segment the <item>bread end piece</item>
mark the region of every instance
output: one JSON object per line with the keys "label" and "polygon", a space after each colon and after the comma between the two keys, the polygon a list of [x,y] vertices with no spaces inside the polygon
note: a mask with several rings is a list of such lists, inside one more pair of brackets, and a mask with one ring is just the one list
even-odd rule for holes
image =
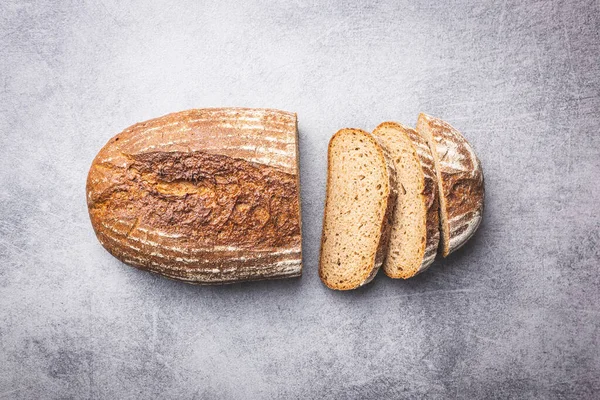
{"label": "bread end piece", "polygon": [[438,182],[440,205],[440,221],[442,237],[441,254],[445,257],[465,244],[473,235],[479,226],[483,217],[485,191],[484,186],[484,178],[481,164],[471,145],[460,132],[443,120],[421,113],[417,120],[417,132],[426,139],[434,157]]}

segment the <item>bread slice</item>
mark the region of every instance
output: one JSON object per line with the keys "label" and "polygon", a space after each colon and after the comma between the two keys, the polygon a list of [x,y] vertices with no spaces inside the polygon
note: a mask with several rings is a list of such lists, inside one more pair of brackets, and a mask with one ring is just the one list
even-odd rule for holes
{"label": "bread slice", "polygon": [[435,259],[439,242],[439,208],[434,161],[427,143],[415,130],[393,122],[384,122],[375,129],[373,134],[392,157],[397,174],[398,194],[394,211],[388,253],[383,267],[384,271],[389,277],[407,279],[427,269]]}
{"label": "bread slice", "polygon": [[426,139],[434,157],[439,189],[442,243],[442,255],[445,257],[462,246],[475,232],[479,226],[483,217],[484,199],[484,179],[481,164],[469,142],[454,127],[440,119],[421,113],[418,118],[417,127],[418,133]]}
{"label": "bread slice", "polygon": [[321,280],[331,289],[344,290],[354,289],[371,281],[382,264],[385,256],[391,223],[391,219],[396,196],[395,173],[391,162],[382,147],[371,134],[357,129],[342,129],[335,134],[330,141],[328,151],[328,169],[326,201],[324,215],[319,272]]}

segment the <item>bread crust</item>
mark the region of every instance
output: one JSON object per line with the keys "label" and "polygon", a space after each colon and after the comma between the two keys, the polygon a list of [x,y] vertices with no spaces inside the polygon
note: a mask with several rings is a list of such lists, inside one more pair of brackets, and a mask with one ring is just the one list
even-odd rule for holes
{"label": "bread crust", "polygon": [[187,110],[133,125],[111,139],[100,151],[92,163],[87,180],[87,199],[90,218],[98,239],[109,252],[127,264],[171,278],[197,284],[216,284],[242,281],[300,276],[302,268],[301,224],[297,154],[296,114],[269,109],[221,108]]}
{"label": "bread crust", "polygon": [[421,194],[426,211],[424,224],[425,226],[425,242],[422,262],[415,272],[409,276],[405,274],[399,275],[394,271],[388,268],[384,264],[384,271],[390,278],[409,278],[418,274],[426,270],[434,261],[437,251],[439,243],[439,204],[437,184],[437,178],[435,174],[434,160],[426,141],[413,129],[396,122],[383,122],[374,129],[374,136],[377,137],[377,131],[382,128],[389,127],[397,130],[405,134],[411,142],[413,149],[413,156],[420,165],[423,175],[423,189]]}
{"label": "bread crust", "polygon": [[386,199],[386,204],[381,223],[380,238],[377,246],[372,258],[372,267],[365,276],[360,279],[358,285],[341,285],[330,282],[323,276],[323,247],[325,234],[324,230],[327,213],[328,196],[326,195],[323,219],[323,230],[320,247],[319,276],[323,283],[331,289],[338,290],[348,290],[355,289],[368,283],[373,280],[382,264],[385,259],[391,229],[393,210],[397,194],[396,179],[396,171],[389,155],[377,139],[369,133],[360,129],[350,128],[344,128],[335,133],[330,140],[328,146],[328,171],[326,187],[326,194],[328,194],[331,182],[329,173],[332,169],[332,158],[331,156],[332,144],[336,136],[348,131],[357,133],[364,136],[368,140],[372,141],[376,148],[381,159],[386,167],[388,182],[388,193]]}
{"label": "bread crust", "polygon": [[433,138],[435,149],[431,149],[437,160],[437,175],[440,182],[440,198],[442,195],[440,211],[443,215],[441,219],[442,242],[441,253],[445,257],[459,248],[471,238],[479,226],[483,217],[485,192],[484,187],[484,177],[480,161],[476,155],[472,146],[455,128],[443,120],[421,113],[418,118],[417,127],[418,132],[425,138],[429,137]]}

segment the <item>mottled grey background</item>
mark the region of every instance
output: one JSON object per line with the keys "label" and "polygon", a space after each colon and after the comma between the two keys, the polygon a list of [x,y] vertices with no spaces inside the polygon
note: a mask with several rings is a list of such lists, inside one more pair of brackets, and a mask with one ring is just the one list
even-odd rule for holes
{"label": "mottled grey background", "polygon": [[[154,398],[600,398],[600,175],[600,3],[596,1],[407,1],[379,3],[328,1],[243,2],[147,1],[104,1],[2,1],[0,14],[0,398],[16,399],[101,398],[105,399]],[[96,240],[87,216],[84,187],[90,161],[110,137],[133,123],[182,109],[213,106],[275,107],[299,113],[304,231],[304,277],[295,280],[238,284],[222,287],[196,287],[168,280],[123,265],[107,253]],[[487,189],[485,219],[476,237],[463,249],[411,281],[394,281],[380,274],[371,285],[347,294],[325,289],[316,275],[324,195],[326,146],[331,135],[342,126],[370,129],[388,118],[413,125],[420,110],[443,117],[460,129],[475,146],[484,167]]]}

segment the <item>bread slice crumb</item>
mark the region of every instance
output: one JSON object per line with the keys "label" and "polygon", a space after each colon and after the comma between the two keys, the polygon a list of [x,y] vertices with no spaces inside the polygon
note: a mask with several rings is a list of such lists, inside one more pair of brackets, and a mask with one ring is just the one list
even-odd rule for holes
{"label": "bread slice crumb", "polygon": [[339,131],[330,140],[328,152],[328,171],[326,201],[324,215],[319,272],[321,280],[331,289],[348,290],[357,288],[371,281],[383,262],[389,236],[391,218],[396,195],[395,180],[395,171],[383,148],[372,135],[362,130],[346,128]]}

